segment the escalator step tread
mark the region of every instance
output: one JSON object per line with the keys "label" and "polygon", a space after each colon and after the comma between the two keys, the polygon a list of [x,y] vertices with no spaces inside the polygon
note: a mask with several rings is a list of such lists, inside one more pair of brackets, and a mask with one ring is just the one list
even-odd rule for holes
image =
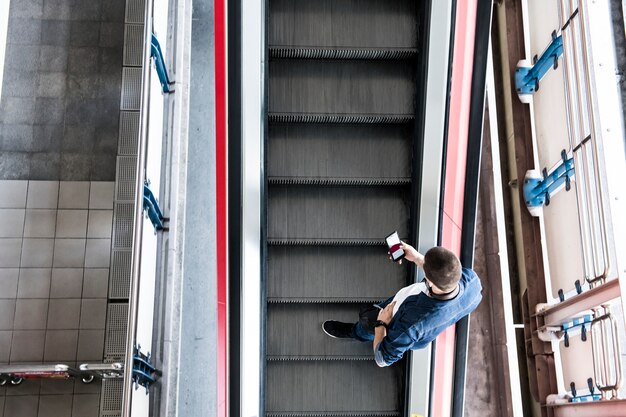
{"label": "escalator step tread", "polygon": [[398,411],[373,411],[369,412],[358,411],[356,412],[267,412],[265,417],[397,417],[402,414]]}
{"label": "escalator step tread", "polygon": [[410,177],[380,178],[349,178],[327,177],[315,177],[271,176],[267,178],[270,185],[328,185],[332,186],[336,185],[349,186],[395,186],[408,185],[412,182]]}
{"label": "escalator step tread", "polygon": [[268,361],[308,361],[362,361],[373,360],[373,355],[328,355],[322,356],[300,355],[285,355],[277,356],[273,355],[269,355],[266,357]]}
{"label": "escalator step tread", "polygon": [[278,113],[274,112],[268,114],[269,121],[273,123],[323,123],[346,124],[396,124],[411,123],[414,119],[414,115],[410,114],[339,114],[307,113]]}
{"label": "escalator step tread", "polygon": [[417,48],[336,48],[314,47],[299,47],[277,46],[270,46],[269,50],[271,58],[284,59],[350,59],[373,60],[390,60],[409,59],[415,57],[417,53]]}
{"label": "escalator step tread", "polygon": [[376,303],[386,298],[382,296],[380,297],[362,297],[358,298],[336,297],[331,298],[327,297],[285,297],[273,297],[267,298],[268,304],[334,304],[338,303],[345,304],[357,304]]}
{"label": "escalator step tread", "polygon": [[302,238],[269,238],[267,241],[268,245],[273,246],[352,246],[379,246],[385,244],[384,239],[324,239]]}

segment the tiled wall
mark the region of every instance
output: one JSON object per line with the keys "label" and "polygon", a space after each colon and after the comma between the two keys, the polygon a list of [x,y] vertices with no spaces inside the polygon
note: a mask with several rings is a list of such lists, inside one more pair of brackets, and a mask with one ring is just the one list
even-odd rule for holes
{"label": "tiled wall", "polygon": [[2,93],[0,100],[0,179],[113,181],[115,177],[115,163],[118,135],[124,30],[125,0],[10,0],[9,22]]}
{"label": "tiled wall", "polygon": [[[45,362],[64,363],[75,366],[78,362],[102,362],[105,329],[113,207],[114,182],[0,181],[0,363]],[[0,416],[40,417],[89,417],[98,415],[100,385],[96,382],[87,386],[78,381],[28,381],[19,386],[0,388]]]}

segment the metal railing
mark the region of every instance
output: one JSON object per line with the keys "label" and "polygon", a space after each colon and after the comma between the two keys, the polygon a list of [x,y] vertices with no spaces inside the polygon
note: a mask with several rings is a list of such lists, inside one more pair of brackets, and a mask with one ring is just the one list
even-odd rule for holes
{"label": "metal railing", "polygon": [[[607,399],[607,393],[611,392],[611,399],[618,398],[618,391],[622,385],[622,366],[617,322],[614,316],[610,312],[610,307],[607,305],[596,310],[597,317],[592,322],[590,328],[593,362],[594,378],[596,386],[602,394],[602,399]],[[606,347],[612,345],[612,356],[608,355]],[[608,339],[610,334],[611,339],[610,344]]]}
{"label": "metal railing", "polygon": [[86,363],[80,365],[78,369],[65,364],[31,364],[9,365],[0,366],[0,386],[9,385],[19,385],[26,379],[59,379],[80,378],[83,383],[87,384],[92,382],[95,378],[104,379],[122,378],[124,368],[121,363]]}
{"label": "metal railing", "polygon": [[579,224],[581,236],[581,250],[584,278],[591,285],[604,282],[611,272],[611,259],[609,250],[609,238],[604,199],[605,195],[600,158],[600,146],[601,134],[597,121],[597,97],[593,95],[592,80],[594,71],[589,59],[590,47],[586,3],[573,0],[561,0],[559,4],[560,20],[563,25],[562,31],[564,50],[563,59],[567,123],[569,136],[574,162]]}

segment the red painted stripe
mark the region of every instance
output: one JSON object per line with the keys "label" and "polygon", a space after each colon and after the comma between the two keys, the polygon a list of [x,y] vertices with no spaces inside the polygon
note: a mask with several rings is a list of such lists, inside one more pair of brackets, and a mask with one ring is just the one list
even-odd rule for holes
{"label": "red painted stripe", "polygon": [[[442,221],[442,245],[460,254],[461,238],[461,225],[463,221],[463,208],[469,121],[471,86],[473,63],[477,0],[460,0],[457,2],[450,106],[446,160],[445,191],[443,204],[444,214]],[[434,354],[435,368],[433,383],[433,401],[432,408],[434,417],[448,417],[451,413],[454,364],[455,327],[451,326],[438,337]]]}
{"label": "red painted stripe", "polygon": [[227,228],[227,169],[226,106],[226,27],[225,0],[214,0],[215,56],[215,103],[216,141],[215,145],[216,153],[216,216],[217,230],[216,234],[217,252],[217,340],[218,347],[217,366],[218,417],[226,417],[228,389],[227,380],[227,342],[228,338],[227,329],[227,247],[228,243]]}

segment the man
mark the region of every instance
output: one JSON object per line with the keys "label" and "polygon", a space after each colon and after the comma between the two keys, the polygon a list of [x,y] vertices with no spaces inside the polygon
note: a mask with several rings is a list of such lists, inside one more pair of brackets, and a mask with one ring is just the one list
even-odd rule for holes
{"label": "man", "polygon": [[461,267],[458,257],[452,252],[442,247],[432,247],[424,256],[407,243],[401,243],[406,259],[423,268],[425,273],[425,280],[403,288],[390,298],[376,307],[381,308],[377,315],[377,320],[369,326],[367,318],[361,317],[360,321],[354,324],[329,320],[323,323],[322,328],[327,335],[336,338],[351,338],[361,341],[373,341],[374,354],[377,365],[381,367],[388,366],[401,359],[406,351],[424,348],[444,330],[474,310],[482,299],[482,288],[478,276],[470,269]]}

